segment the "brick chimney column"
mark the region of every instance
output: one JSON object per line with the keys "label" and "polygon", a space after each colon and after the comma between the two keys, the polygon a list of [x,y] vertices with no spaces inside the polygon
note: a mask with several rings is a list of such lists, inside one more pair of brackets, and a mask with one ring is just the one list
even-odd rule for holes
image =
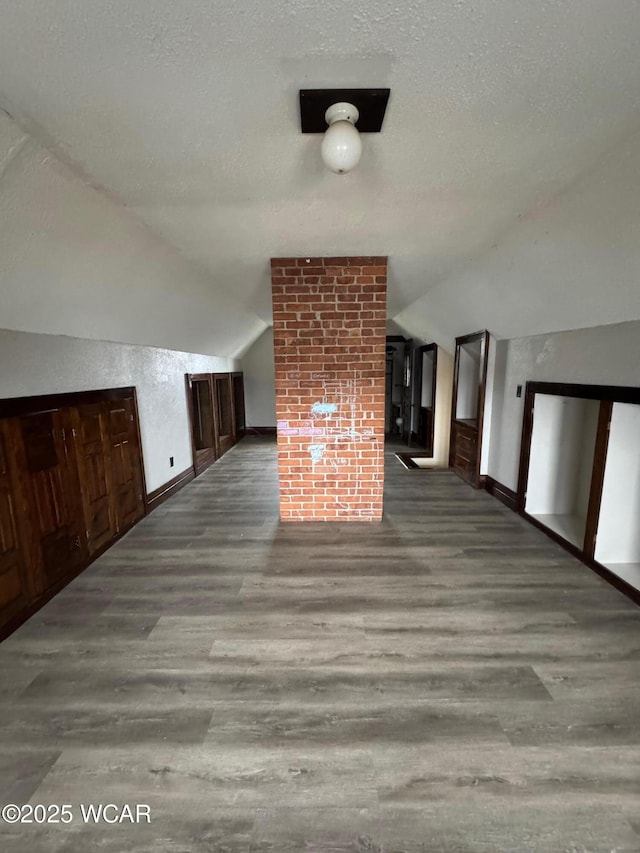
{"label": "brick chimney column", "polygon": [[283,521],[379,521],[382,517],[383,495],[387,257],[336,257],[330,258],[276,258],[271,260],[275,362],[280,516]]}

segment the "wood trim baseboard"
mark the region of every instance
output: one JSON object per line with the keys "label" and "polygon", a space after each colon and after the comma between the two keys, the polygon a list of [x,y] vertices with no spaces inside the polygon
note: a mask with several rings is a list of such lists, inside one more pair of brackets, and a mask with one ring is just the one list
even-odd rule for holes
{"label": "wood trim baseboard", "polygon": [[583,562],[597,574],[636,604],[640,606],[640,591],[612,572],[594,559],[588,558],[581,558]]}
{"label": "wood trim baseboard", "polygon": [[527,381],[526,390],[532,394],[542,393],[552,395],[568,396],[582,398],[634,404],[640,404],[640,388],[635,386],[621,386],[566,383],[531,381]]}
{"label": "wood trim baseboard", "polygon": [[274,426],[245,426],[244,431],[244,436],[249,437],[258,435],[263,436],[271,436],[275,437],[277,434],[277,428]]}
{"label": "wood trim baseboard", "polygon": [[195,478],[195,472],[192,465],[170,480],[153,491],[146,496],[147,513],[151,512],[175,494],[181,489]]}
{"label": "wood trim baseboard", "polygon": [[516,492],[493,478],[487,474],[485,482],[485,490],[494,497],[499,500],[510,509],[515,512],[517,508],[517,496]]}

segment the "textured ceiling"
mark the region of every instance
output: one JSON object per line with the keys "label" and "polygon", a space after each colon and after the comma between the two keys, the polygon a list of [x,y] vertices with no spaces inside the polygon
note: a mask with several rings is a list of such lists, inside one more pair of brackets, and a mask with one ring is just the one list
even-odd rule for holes
{"label": "textured ceiling", "polygon": [[[55,0],[24,0],[3,5],[0,30],[0,101],[40,142],[54,149],[89,181],[132,210],[157,232],[210,273],[212,288],[230,292],[246,309],[268,321],[270,313],[268,262],[270,256],[364,254],[390,255],[390,317],[405,315],[435,292],[435,324],[459,332],[449,315],[456,308],[441,297],[449,282],[456,282],[456,299],[465,300],[459,284],[528,217],[584,180],[636,127],[640,86],[640,6],[636,0],[395,0],[330,0],[322,4],[308,0],[253,0],[225,4],[208,0]],[[365,136],[362,164],[347,176],[335,176],[321,167],[318,137],[300,135],[297,110],[298,88],[390,86],[391,97],[382,134]],[[505,311],[500,334],[546,332],[544,316],[526,325],[510,324],[509,306],[495,305]],[[506,263],[502,276],[518,275]],[[596,313],[580,323],[597,325]],[[620,308],[629,317],[628,299]]]}

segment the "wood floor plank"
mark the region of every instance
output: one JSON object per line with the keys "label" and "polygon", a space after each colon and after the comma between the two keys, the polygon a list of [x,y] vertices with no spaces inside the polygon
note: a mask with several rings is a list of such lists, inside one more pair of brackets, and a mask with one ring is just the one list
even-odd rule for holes
{"label": "wood floor plank", "polygon": [[0,823],[2,853],[84,853],[88,850],[145,853],[509,853],[640,853],[640,610],[545,536],[484,492],[475,492],[449,471],[408,471],[386,452],[385,514],[382,523],[279,524],[275,441],[247,438],[136,527],[0,646],[0,789],[6,802],[150,804],[151,825],[12,826]]}

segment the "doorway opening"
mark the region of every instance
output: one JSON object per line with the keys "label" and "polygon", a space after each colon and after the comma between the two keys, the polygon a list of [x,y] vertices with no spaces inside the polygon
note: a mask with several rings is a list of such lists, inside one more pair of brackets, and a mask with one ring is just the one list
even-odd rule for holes
{"label": "doorway opening", "polygon": [[434,445],[435,411],[437,367],[437,347],[434,343],[424,345],[398,335],[386,337],[385,384],[385,438],[388,443],[393,443],[418,450],[420,456],[433,457]]}

